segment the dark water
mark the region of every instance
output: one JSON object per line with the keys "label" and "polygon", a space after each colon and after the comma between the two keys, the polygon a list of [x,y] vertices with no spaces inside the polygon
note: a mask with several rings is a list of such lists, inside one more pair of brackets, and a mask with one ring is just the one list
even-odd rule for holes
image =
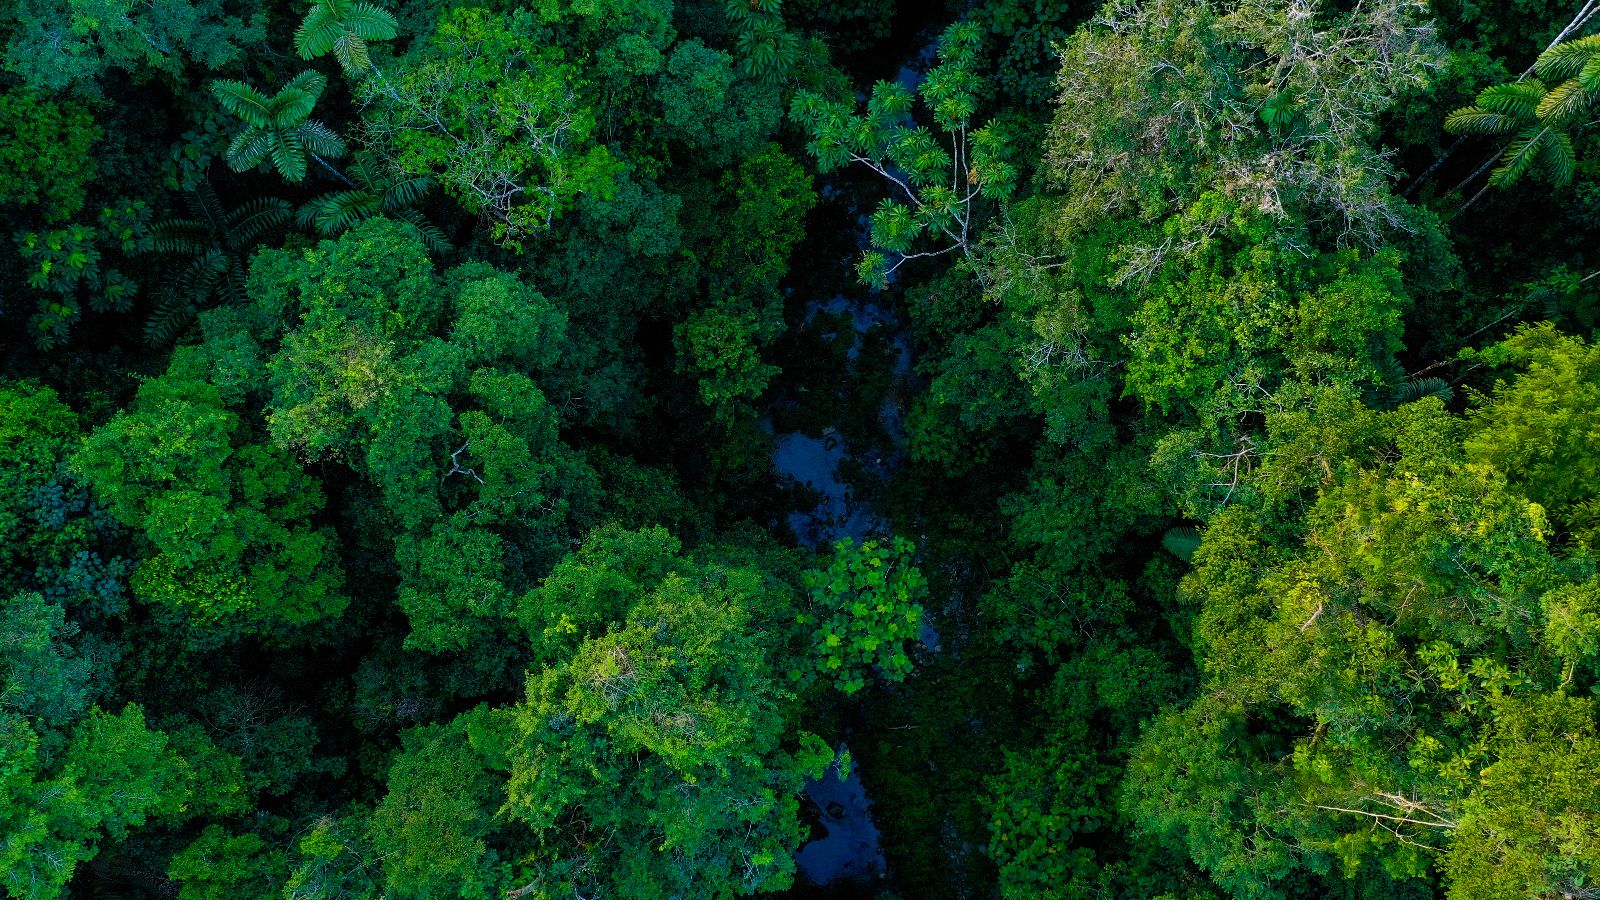
{"label": "dark water", "polygon": [[[885,485],[904,456],[905,432],[903,396],[911,391],[914,380],[910,330],[890,297],[861,285],[853,273],[853,257],[822,254],[830,271],[798,288],[815,292],[806,301],[798,330],[817,329],[821,323],[840,323],[831,341],[848,342],[839,358],[846,385],[861,373],[865,349],[874,340],[889,359],[876,361],[887,370],[882,397],[855,398],[856,408],[876,409],[877,441],[866,447],[852,447],[844,434],[846,422],[839,421],[793,430],[778,430],[810,385],[795,385],[774,403],[766,423],[774,432],[773,471],[780,484],[806,486],[813,501],[789,511],[787,521],[800,544],[819,551],[846,537],[860,541],[889,534],[889,523],[871,504],[871,487]],[[804,844],[796,858],[801,877],[790,897],[871,897],[888,884],[888,872],[867,789],[858,766],[843,780],[833,768],[821,779],[807,783],[805,795],[816,808],[823,835]],[[867,214],[876,201],[866,193],[882,186],[843,176],[821,188],[824,220],[848,233],[834,236],[858,254],[867,244]],[[910,43],[905,63],[887,76],[912,90],[919,84],[934,55],[930,32],[922,31]],[[924,646],[937,651],[940,635],[925,623],[921,636]]]}

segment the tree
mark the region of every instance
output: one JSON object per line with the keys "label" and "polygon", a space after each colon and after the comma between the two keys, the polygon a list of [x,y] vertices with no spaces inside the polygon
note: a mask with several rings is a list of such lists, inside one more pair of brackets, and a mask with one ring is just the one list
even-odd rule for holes
{"label": "tree", "polygon": [[132,583],[137,597],[182,612],[193,624],[192,640],[205,645],[241,632],[269,633],[336,615],[344,608],[331,531],[309,521],[324,502],[320,491],[284,452],[257,440],[235,414],[227,410],[216,387],[207,382],[207,362],[193,347],[175,351],[168,373],[141,386],[134,404],[89,436],[71,465],[119,521],[143,535],[153,552],[142,561]]}
{"label": "tree", "polygon": [[343,140],[323,123],[309,118],[326,84],[326,77],[318,73],[307,71],[299,74],[270,98],[244,82],[220,79],[212,84],[212,92],[224,109],[244,122],[247,128],[231,142],[226,153],[227,162],[236,171],[247,171],[267,161],[286,180],[297,183],[305,179],[309,157],[338,177],[343,178],[325,159],[341,157],[345,148]]}
{"label": "tree", "polygon": [[332,52],[345,73],[360,74],[371,68],[368,43],[393,39],[398,34],[398,25],[392,14],[378,6],[358,0],[315,0],[294,33],[294,46],[302,59],[310,60]]}
{"label": "tree", "polygon": [[913,669],[905,646],[919,637],[923,611],[920,601],[926,593],[926,580],[912,562],[915,549],[910,542],[897,537],[887,547],[872,539],[858,546],[848,538],[834,544],[834,558],[826,570],[808,570],[805,580],[811,595],[811,609],[798,619],[802,625],[815,621],[815,676],[834,682],[847,695],[859,691],[876,672],[892,683],[902,681]]}
{"label": "tree", "polygon": [[366,86],[365,139],[390,153],[407,174],[434,177],[469,210],[489,218],[495,239],[511,246],[545,231],[585,193],[608,194],[620,166],[606,147],[593,139],[597,125],[594,111],[579,92],[584,84],[579,71],[557,48],[544,42],[542,23],[525,10],[508,15],[465,9],[448,13],[436,31],[400,62],[392,80]]}
{"label": "tree", "polygon": [[[1480,92],[1474,105],[1453,111],[1445,120],[1446,130],[1463,135],[1513,136],[1499,156],[1499,165],[1492,171],[1486,186],[1508,187],[1535,170],[1555,188],[1566,188],[1573,179],[1576,162],[1572,135],[1600,93],[1600,36],[1587,36],[1557,43],[1538,56],[1534,69],[1540,77],[1491,86]],[[1469,207],[1481,191],[1466,202]],[[1550,80],[1551,88],[1541,78]]]}
{"label": "tree", "polygon": [[[1005,158],[1006,141],[1001,129],[993,123],[972,129],[981,81],[975,65],[981,39],[975,27],[965,23],[949,27],[939,42],[940,64],[929,71],[915,96],[899,83],[879,82],[873,88],[863,116],[855,113],[853,103],[833,102],[809,91],[798,91],[790,113],[812,137],[807,147],[824,173],[857,162],[890,182],[893,191],[871,218],[872,247],[858,267],[864,281],[880,287],[905,261],[959,251],[970,261],[978,234],[975,200],[1004,200],[1015,190],[1016,168]],[[951,149],[925,127],[905,124],[917,95],[931,110],[935,124],[947,134]],[[913,246],[923,234],[944,245],[938,250],[913,250]]]}
{"label": "tree", "polygon": [[254,198],[231,210],[225,208],[209,181],[203,181],[184,197],[192,218],[171,219],[156,223],[151,229],[151,246],[158,252],[189,257],[187,263],[171,271],[165,282],[162,300],[144,325],[145,342],[158,348],[173,343],[192,322],[201,309],[219,292],[232,304],[245,302],[246,258],[249,252],[281,231],[290,219],[290,205],[278,198]]}
{"label": "tree", "polygon": [[449,252],[451,245],[442,231],[426,219],[416,207],[434,186],[430,178],[404,175],[393,171],[371,153],[360,153],[348,173],[355,187],[325,194],[308,201],[296,214],[297,224],[313,230],[321,237],[334,237],[373,217],[382,216],[407,222],[416,227],[431,251],[440,254]]}

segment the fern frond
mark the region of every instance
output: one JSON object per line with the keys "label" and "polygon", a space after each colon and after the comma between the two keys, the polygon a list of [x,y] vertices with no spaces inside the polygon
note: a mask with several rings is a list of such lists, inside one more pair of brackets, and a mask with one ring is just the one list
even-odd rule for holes
{"label": "fern frond", "polygon": [[1561,43],[1541,54],[1535,64],[1535,70],[1542,79],[1559,80],[1573,77],[1593,59],[1600,55],[1600,35],[1593,35]]}
{"label": "fern frond", "polygon": [[1578,80],[1572,79],[1561,83],[1547,93],[1541,100],[1536,109],[1536,114],[1541,123],[1550,126],[1559,127],[1571,124],[1584,112],[1588,105],[1589,96],[1583,86]]}
{"label": "fern frond", "polygon": [[244,121],[249,125],[261,128],[267,127],[271,123],[274,110],[271,101],[258,90],[241,81],[224,79],[213,82],[211,90],[226,111]]}

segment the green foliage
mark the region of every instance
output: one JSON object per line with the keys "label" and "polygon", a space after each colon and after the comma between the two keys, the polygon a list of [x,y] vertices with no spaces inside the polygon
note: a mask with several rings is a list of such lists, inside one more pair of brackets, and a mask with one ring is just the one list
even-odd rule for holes
{"label": "green foliage", "polygon": [[75,224],[44,232],[22,232],[17,235],[17,246],[24,268],[16,274],[26,274],[26,286],[39,294],[37,311],[28,321],[28,333],[36,345],[44,350],[65,343],[82,314],[84,294],[90,309],[96,312],[126,312],[132,307],[140,286],[119,268],[101,264],[109,260],[138,256],[151,247],[148,207],[141,201],[123,200],[100,209],[97,225]]}
{"label": "green foliage", "polygon": [[433,187],[433,181],[426,177],[409,176],[396,172],[371,153],[358,154],[348,174],[355,186],[348,190],[333,191],[308,201],[296,214],[297,224],[314,230],[321,237],[334,237],[371,218],[382,216],[407,222],[416,227],[431,251],[442,255],[452,249],[443,232],[429,221],[416,209]]}
{"label": "green foliage", "polygon": [[745,72],[765,83],[771,84],[784,82],[800,55],[800,41],[798,35],[786,29],[782,12],[783,0],[725,0],[724,6],[728,20],[737,30],[736,47],[743,60]]}
{"label": "green foliage", "polygon": [[[511,711],[507,814],[535,830],[540,849],[533,859],[531,889],[636,896],[734,896],[787,887],[795,870],[791,854],[801,838],[796,797],[804,777],[816,777],[833,756],[816,738],[802,736],[802,752],[787,752],[795,738],[785,709],[792,699],[776,669],[780,661],[769,651],[792,604],[793,586],[738,561],[737,552],[700,561],[677,557],[677,544],[659,530],[637,533],[608,528],[596,534],[524,604],[524,620],[544,645],[553,664],[529,675],[527,699]],[[588,841],[584,834],[610,833],[607,842]]]}
{"label": "green foliage", "polygon": [[370,68],[369,42],[393,40],[398,32],[398,24],[392,14],[378,6],[358,0],[316,0],[296,30],[294,36],[294,46],[302,59],[309,60],[332,53],[346,73],[360,73]]}
{"label": "green foliage", "polygon": [[866,686],[875,673],[892,682],[902,682],[914,667],[906,645],[919,637],[927,582],[913,563],[915,548],[909,541],[896,537],[887,546],[873,539],[857,546],[849,537],[834,544],[834,556],[828,568],[806,572],[806,583],[810,592],[811,609],[798,619],[802,626],[817,622],[813,637],[816,657],[815,675],[833,683],[848,696]]}
{"label": "green foliage", "polygon": [[147,343],[158,348],[173,343],[194,320],[200,310],[219,293],[232,303],[244,303],[246,254],[284,229],[289,219],[289,204],[276,198],[255,198],[232,210],[226,209],[208,181],[202,181],[184,198],[192,218],[162,220],[151,227],[151,246],[158,252],[188,258],[166,277],[161,301],[145,324],[144,336]]}
{"label": "green foliage", "polygon": [[[926,127],[907,123],[915,97],[899,83],[875,83],[863,114],[856,112],[855,102],[836,102],[808,90],[797,91],[790,113],[811,138],[806,147],[824,173],[858,162],[897,187],[870,218],[873,249],[865,253],[858,268],[864,281],[880,288],[906,260],[941,255],[958,249],[970,256],[978,225],[973,204],[979,198],[998,201],[1008,198],[1016,187],[1017,169],[1007,158],[1007,138],[995,122],[971,129],[982,81],[976,69],[980,37],[975,27],[965,22],[947,28],[939,43],[939,64],[930,70],[917,92],[946,138],[938,137]],[[941,250],[913,250],[913,245],[924,235],[944,245]]]}
{"label": "green foliage", "polygon": [[134,576],[134,591],[141,599],[178,609],[195,622],[195,640],[206,641],[215,633],[272,631],[336,615],[344,607],[332,533],[309,522],[324,501],[319,490],[285,453],[255,439],[206,380],[206,365],[198,352],[188,348],[175,353],[169,372],[142,385],[133,405],[91,434],[71,464],[119,521],[144,535],[153,552]]}
{"label": "green foliage", "polygon": [[132,0],[21,0],[13,5],[15,20],[5,52],[5,67],[34,88],[97,95],[103,88],[98,82],[108,78],[130,78],[142,84],[155,77],[181,83],[193,67],[215,71],[239,64],[244,58],[246,46],[259,46],[267,36],[265,11],[213,0],[159,0],[137,3]]}
{"label": "green foliage", "polygon": [[87,183],[95,176],[95,161],[89,150],[103,135],[88,108],[64,99],[52,99],[30,90],[12,90],[0,95],[0,172],[0,204],[38,205],[45,222],[60,222],[74,217],[84,204]]}
{"label": "green foliage", "polygon": [[367,85],[373,107],[366,124],[375,139],[390,147],[399,166],[412,176],[431,176],[468,209],[491,219],[495,240],[512,247],[546,230],[584,194],[608,195],[621,166],[596,135],[596,112],[587,102],[579,69],[557,48],[543,41],[548,23],[526,9],[504,16],[482,9],[459,9],[445,15],[436,31],[400,62],[393,79]]}
{"label": "green foliage", "polygon": [[1487,87],[1478,94],[1474,105],[1453,111],[1445,120],[1445,128],[1455,134],[1512,137],[1503,149],[1499,165],[1490,175],[1489,184],[1506,188],[1534,171],[1556,188],[1568,187],[1574,178],[1576,160],[1572,132],[1600,95],[1600,36],[1589,36],[1563,41],[1542,52],[1534,65],[1539,77]]}
{"label": "green foliage", "polygon": [[212,93],[224,109],[244,122],[246,129],[234,138],[226,151],[226,160],[235,171],[247,171],[267,162],[287,181],[298,183],[306,177],[309,159],[326,165],[322,158],[336,158],[344,154],[344,141],[326,125],[309,117],[326,86],[326,77],[318,73],[307,71],[299,74],[270,98],[245,82],[223,79],[212,84]]}

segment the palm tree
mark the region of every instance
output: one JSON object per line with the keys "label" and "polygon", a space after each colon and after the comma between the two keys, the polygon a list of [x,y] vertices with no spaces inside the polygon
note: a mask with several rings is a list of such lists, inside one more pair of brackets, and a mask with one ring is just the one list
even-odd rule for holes
{"label": "palm tree", "polygon": [[244,300],[245,257],[253,247],[282,229],[290,220],[291,206],[279,198],[256,198],[231,211],[225,208],[208,181],[203,181],[184,199],[193,217],[156,223],[151,230],[152,245],[156,251],[190,257],[187,263],[171,271],[164,286],[163,297],[145,326],[145,339],[152,347],[170,344],[219,291],[236,303]]}
{"label": "palm tree", "polygon": [[[1505,187],[1515,183],[1532,171],[1537,171],[1556,187],[1567,187],[1573,177],[1576,162],[1570,130],[1578,126],[1595,98],[1600,96],[1600,36],[1590,36],[1557,44],[1540,55],[1533,70],[1540,76],[1484,89],[1473,104],[1449,114],[1444,125],[1451,133],[1513,136],[1497,157],[1498,163],[1485,186]],[[1468,182],[1493,163],[1493,159],[1468,178]],[[1463,208],[1483,194],[1481,189]]]}
{"label": "palm tree", "polygon": [[394,39],[399,29],[392,14],[372,4],[353,0],[315,0],[295,33],[294,42],[297,51],[303,59],[309,60],[333,52],[342,69],[350,73],[362,72],[371,67],[367,42]]}
{"label": "palm tree", "polygon": [[318,73],[307,71],[297,76],[270,99],[247,83],[233,80],[221,80],[213,84],[213,92],[226,110],[241,119],[248,128],[235,138],[226,152],[226,159],[235,171],[247,171],[269,158],[276,169],[286,180],[298,183],[306,177],[308,156],[340,178],[347,181],[325,158],[336,158],[344,152],[344,142],[331,129],[310,117],[317,100],[326,86],[326,78]]}
{"label": "palm tree", "polygon": [[370,218],[381,215],[411,223],[418,229],[429,248],[437,253],[444,253],[451,248],[442,231],[426,219],[415,207],[433,186],[432,179],[412,176],[385,169],[372,153],[360,153],[349,173],[354,185],[352,189],[332,192],[313,199],[301,207],[297,215],[298,224],[325,237],[333,237]]}

